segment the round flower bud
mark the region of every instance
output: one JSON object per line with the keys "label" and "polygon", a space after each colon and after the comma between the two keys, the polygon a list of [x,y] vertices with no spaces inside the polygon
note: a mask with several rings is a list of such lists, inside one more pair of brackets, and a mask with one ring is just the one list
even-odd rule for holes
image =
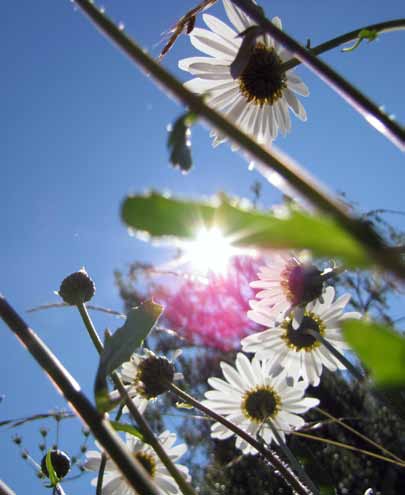
{"label": "round flower bud", "polygon": [[84,269],[83,269],[70,275],[63,280],[58,293],[63,300],[65,302],[71,305],[78,305],[89,301],[94,296],[95,290],[95,285]]}
{"label": "round flower bud", "polygon": [[[50,450],[50,456],[51,462],[54,470],[59,479],[61,479],[65,477],[69,471],[71,466],[71,462],[69,456],[64,452],[60,450]],[[46,460],[47,454],[42,458],[41,465],[41,469],[44,474],[49,478],[49,473],[46,464]]]}
{"label": "round flower bud", "polygon": [[159,357],[151,353],[148,357],[142,360],[139,365],[137,373],[137,379],[140,383],[138,387],[140,394],[149,399],[154,398],[167,391],[174,378],[174,364],[165,357]]}

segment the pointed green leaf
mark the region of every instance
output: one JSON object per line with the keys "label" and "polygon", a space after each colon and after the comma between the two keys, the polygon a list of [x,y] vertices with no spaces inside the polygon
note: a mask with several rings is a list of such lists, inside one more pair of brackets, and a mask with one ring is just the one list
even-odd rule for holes
{"label": "pointed green leaf", "polygon": [[191,169],[192,165],[191,147],[190,138],[191,132],[190,128],[194,123],[197,117],[193,112],[187,112],[177,119],[172,126],[171,130],[169,132],[167,144],[170,154],[170,161],[174,167],[179,167],[182,172],[187,172]]}
{"label": "pointed green leaf", "polygon": [[147,443],[145,440],[144,436],[142,434],[138,429],[133,426],[129,424],[123,423],[116,421],[110,421],[111,426],[117,431],[120,431],[128,433],[136,437],[142,441],[143,442]]}
{"label": "pointed green leaf", "polygon": [[405,337],[400,334],[388,326],[371,322],[355,320],[348,320],[342,324],[344,336],[348,343],[357,354],[361,360],[370,371],[373,378],[377,386],[388,388],[393,388],[405,385]]}
{"label": "pointed green leaf", "polygon": [[286,218],[281,218],[273,213],[243,209],[224,198],[214,204],[172,199],[153,192],[146,196],[142,195],[128,197],[124,202],[122,208],[122,220],[136,233],[155,238],[176,238],[182,240],[193,240],[198,230],[203,226],[208,228],[214,225],[237,246],[263,249],[280,248],[311,249],[316,256],[338,257],[350,267],[363,267],[370,266],[371,262],[362,247],[347,233],[330,218],[325,216],[312,216],[293,209]]}
{"label": "pointed green leaf", "polygon": [[152,301],[147,301],[139,306],[130,310],[127,316],[126,322],[110,337],[106,339],[103,351],[100,356],[100,361],[95,383],[95,393],[97,406],[100,410],[104,411],[108,409],[110,405],[107,383],[106,379],[108,375],[122,364],[130,359],[131,355],[140,347],[146,337],[156,324],[163,310],[162,306],[156,304]]}

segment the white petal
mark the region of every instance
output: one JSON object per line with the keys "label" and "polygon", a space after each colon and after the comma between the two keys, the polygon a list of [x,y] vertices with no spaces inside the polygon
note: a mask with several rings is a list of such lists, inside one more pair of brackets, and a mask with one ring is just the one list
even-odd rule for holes
{"label": "white petal", "polygon": [[229,0],[223,0],[224,7],[227,15],[230,21],[236,29],[239,34],[244,31],[253,24],[253,23],[249,17],[237,7],[233,5],[233,3]]}
{"label": "white petal", "polygon": [[293,93],[288,89],[284,90],[284,95],[286,99],[289,106],[296,116],[302,120],[302,121],[306,121],[307,119],[306,111],[301,103]]}
{"label": "white petal", "polygon": [[231,43],[226,41],[214,33],[205,29],[198,28],[194,28],[190,37],[191,42],[195,48],[210,56],[227,61],[232,62],[236,56],[237,50]]}
{"label": "white petal", "polygon": [[241,44],[241,40],[237,37],[238,33],[232,29],[226,24],[216,17],[209,14],[203,14],[203,19],[207,26],[214,32],[221,37],[226,39],[230,42],[232,42],[235,46],[237,50]]}

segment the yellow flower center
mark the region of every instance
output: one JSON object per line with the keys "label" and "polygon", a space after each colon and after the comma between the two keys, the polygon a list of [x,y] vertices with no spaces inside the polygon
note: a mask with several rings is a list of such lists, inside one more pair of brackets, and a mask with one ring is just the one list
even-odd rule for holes
{"label": "yellow flower center", "polygon": [[276,416],[280,409],[281,403],[281,398],[274,390],[271,386],[265,385],[261,385],[246,391],[242,398],[241,409],[246,418],[255,423],[261,423]]}
{"label": "yellow flower center", "polygon": [[310,352],[322,344],[313,336],[306,333],[306,330],[310,330],[314,331],[322,336],[324,336],[326,328],[324,322],[314,312],[305,312],[300,326],[296,329],[293,329],[292,318],[285,319],[281,326],[285,331],[282,338],[286,343],[289,348],[298,352],[302,350]]}
{"label": "yellow flower center", "polygon": [[148,473],[152,478],[154,477],[156,469],[156,461],[153,455],[145,452],[140,451],[142,452],[137,452],[133,454],[134,457],[142,466]]}

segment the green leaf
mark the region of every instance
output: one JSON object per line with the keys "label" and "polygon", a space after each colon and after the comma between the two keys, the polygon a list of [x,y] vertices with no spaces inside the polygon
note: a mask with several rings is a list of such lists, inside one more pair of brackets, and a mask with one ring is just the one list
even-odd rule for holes
{"label": "green leaf", "polygon": [[95,389],[96,403],[99,410],[104,411],[108,410],[110,403],[106,378],[108,375],[122,364],[130,359],[131,355],[141,346],[146,337],[156,324],[163,310],[161,306],[150,300],[137,307],[130,310],[127,316],[126,322],[112,336],[107,338],[104,345],[104,349],[100,356],[100,361],[95,383]]}
{"label": "green leaf", "polygon": [[391,388],[405,386],[405,337],[386,325],[363,321],[347,320],[342,325],[344,335],[347,342],[358,355],[361,360],[370,371],[373,378],[377,386],[385,388]]}
{"label": "green leaf", "polygon": [[344,48],[343,47],[342,52],[351,52],[355,50],[361,43],[364,39],[368,39],[368,42],[374,41],[378,36],[378,31],[374,30],[363,29],[359,32],[358,37],[354,43],[351,47]]}
{"label": "green leaf", "polygon": [[59,482],[60,480],[53,467],[51,457],[51,450],[48,450],[45,461],[46,462],[46,466],[48,473],[48,479],[49,477],[51,487],[55,487]]}
{"label": "green leaf", "polygon": [[315,255],[340,258],[348,266],[368,267],[372,264],[363,248],[347,233],[329,217],[313,216],[292,209],[287,218],[280,218],[273,213],[242,209],[223,197],[216,204],[175,200],[153,192],[147,195],[137,195],[129,197],[124,201],[122,208],[122,220],[137,233],[154,238],[176,238],[182,240],[193,240],[201,227],[209,228],[215,225],[236,246],[264,249],[277,248],[311,249]]}
{"label": "green leaf", "polygon": [[120,431],[128,433],[136,437],[142,441],[143,442],[147,443],[144,437],[140,431],[132,425],[115,421],[110,421],[111,426],[117,431]]}
{"label": "green leaf", "polygon": [[192,166],[191,145],[190,140],[191,132],[190,128],[195,122],[197,118],[196,114],[192,112],[187,112],[178,118],[174,123],[169,133],[167,144],[170,154],[170,161],[174,167],[179,167],[182,172],[188,172]]}

